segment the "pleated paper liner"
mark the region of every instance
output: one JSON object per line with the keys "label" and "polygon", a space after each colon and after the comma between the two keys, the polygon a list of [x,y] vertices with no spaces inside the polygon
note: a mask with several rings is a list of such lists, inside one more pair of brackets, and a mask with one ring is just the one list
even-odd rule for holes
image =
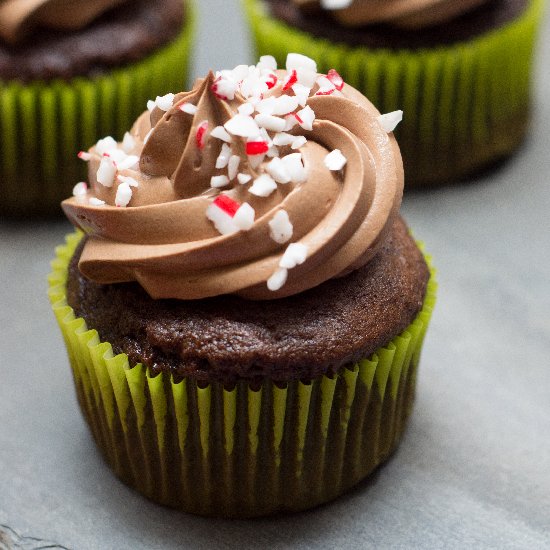
{"label": "pleated paper liner", "polygon": [[144,365],[130,366],[126,354],[114,355],[110,344],[100,341],[97,331],[89,329],[82,318],[77,318],[65,298],[67,266],[80,237],[77,233],[68,237],[66,245],[58,247],[49,280],[49,296],[66,344],[81,408],[97,443],[107,461],[121,479],[154,501],[197,514],[232,517],[252,517],[283,511],[298,511],[331,500],[361,480],[389,457],[399,442],[413,404],[418,363],[423,340],[435,301],[436,283],[432,272],[423,308],[414,321],[406,330],[370,357],[344,368],[334,377],[321,376],[308,383],[292,381],[282,388],[266,379],[258,391],[254,391],[243,381],[230,391],[217,382],[200,388],[191,378],[175,383],[170,375],[160,374],[152,379]]}
{"label": "pleated paper liner", "polygon": [[143,60],[111,71],[106,75],[95,78],[75,78],[69,81],[59,80],[26,84],[15,81],[0,82],[0,215],[23,217],[37,215],[50,215],[60,212],[59,202],[70,196],[75,183],[87,179],[87,165],[77,158],[77,153],[90,147],[99,139],[109,135],[120,139],[146,107],[147,100],[166,93],[185,89],[195,26],[194,10],[191,5],[186,11],[186,21],[184,29],[174,41]]}
{"label": "pleated paper liner", "polygon": [[258,55],[274,55],[282,68],[288,52],[299,52],[317,60],[319,73],[334,68],[338,70],[347,83],[360,90],[382,113],[402,109],[405,118],[395,132],[403,155],[407,187],[423,187],[457,180],[473,174],[512,153],[522,143],[529,121],[532,64],[535,41],[544,6],[544,0],[532,0],[522,15],[515,21],[469,41],[451,46],[417,50],[372,49],[332,43],[295,29],[269,15],[261,0],[244,0]]}

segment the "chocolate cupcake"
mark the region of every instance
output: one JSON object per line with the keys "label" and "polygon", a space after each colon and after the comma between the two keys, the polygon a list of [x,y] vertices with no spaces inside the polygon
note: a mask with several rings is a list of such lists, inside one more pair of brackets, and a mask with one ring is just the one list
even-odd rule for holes
{"label": "chocolate cupcake", "polygon": [[90,2],[79,0],[64,2],[53,0],[0,0],[0,192],[3,198],[0,213],[5,216],[49,215],[58,212],[58,202],[69,194],[76,181],[85,177],[85,168],[76,153],[102,136],[109,135],[119,138],[145,107],[146,101],[184,87],[193,29],[192,9],[181,0],[105,0]]}
{"label": "chocolate cupcake", "polygon": [[404,159],[407,187],[422,187],[461,180],[489,167],[516,150],[524,138],[529,122],[533,49],[543,9],[543,0],[470,0],[461,2],[446,0],[341,0],[244,0],[259,54],[270,52],[282,61],[289,50],[298,50],[315,57],[324,72],[337,65],[346,81],[364,93],[383,111],[404,110],[407,116],[396,133]]}
{"label": "chocolate cupcake", "polygon": [[256,67],[241,66],[199,79],[191,91],[160,99],[141,116],[122,143],[101,142],[89,151],[89,186],[76,186],[74,197],[62,203],[67,216],[80,230],[59,248],[50,279],[50,298],[68,348],[79,401],[100,450],[120,478],[153,500],[198,514],[243,517],[306,509],[334,498],[375,470],[397,447],[412,407],[420,350],[435,298],[435,282],[424,257],[398,214],[404,184],[401,157],[391,130],[395,115],[382,115],[361,94],[335,77],[318,74],[314,60],[292,53],[284,70],[277,70],[273,57],[263,57]]}

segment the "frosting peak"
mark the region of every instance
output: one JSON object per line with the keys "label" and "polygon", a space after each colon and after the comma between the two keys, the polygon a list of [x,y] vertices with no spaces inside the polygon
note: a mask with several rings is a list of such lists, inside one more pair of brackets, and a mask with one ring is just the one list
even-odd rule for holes
{"label": "frosting peak", "polygon": [[77,184],[74,197],[62,203],[67,216],[89,235],[79,266],[84,275],[102,284],[137,280],[153,298],[195,299],[230,293],[253,299],[270,299],[298,293],[364,265],[376,254],[401,203],[403,176],[400,153],[391,132],[400,114],[381,115],[360,93],[345,84],[334,69],[326,75],[317,75],[315,62],[303,56],[290,53],[285,70],[277,70],[274,58],[264,56],[257,66],[239,66],[231,71],[222,71],[197,81],[190,92],[156,98],[120,144],[107,137],[81,157],[89,162],[89,184]]}
{"label": "frosting peak", "polygon": [[103,13],[128,0],[0,0],[0,37],[9,43],[15,43],[26,37],[35,27],[43,27],[62,30],[72,30],[84,27]]}
{"label": "frosting peak", "polygon": [[331,11],[336,19],[341,23],[348,26],[354,27],[378,23],[390,23],[397,26],[412,29],[433,26],[453,19],[487,2],[487,0],[292,0],[298,7],[305,11],[324,9]]}

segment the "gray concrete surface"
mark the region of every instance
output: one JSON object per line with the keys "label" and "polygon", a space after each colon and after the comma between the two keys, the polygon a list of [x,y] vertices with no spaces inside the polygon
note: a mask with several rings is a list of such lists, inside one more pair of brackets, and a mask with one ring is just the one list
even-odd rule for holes
{"label": "gray concrete surface", "polygon": [[[416,409],[400,450],[372,482],[320,509],[292,516],[246,522],[202,519],[159,507],[146,501],[116,480],[98,454],[78,410],[63,344],[46,298],[46,276],[54,249],[69,229],[67,222],[0,224],[0,549],[10,548],[6,540],[18,540],[16,548],[37,548],[39,538],[71,549],[272,548],[398,548],[463,549],[467,548],[532,549],[550,548],[550,72],[550,26],[547,19],[537,64],[535,109],[531,136],[522,151],[496,173],[467,185],[407,196],[403,210],[418,238],[424,240],[439,269],[440,297],[423,356]],[[195,74],[203,74],[208,68],[228,68],[250,57],[244,24],[227,0],[202,0],[202,34],[197,48]]]}

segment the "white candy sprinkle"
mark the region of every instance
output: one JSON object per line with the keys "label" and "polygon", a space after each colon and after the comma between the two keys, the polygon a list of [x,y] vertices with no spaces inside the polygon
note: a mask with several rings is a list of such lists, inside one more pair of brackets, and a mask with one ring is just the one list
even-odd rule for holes
{"label": "white candy sprinkle", "polygon": [[299,100],[296,96],[282,95],[276,99],[274,109],[272,114],[277,115],[285,115],[292,112],[296,110],[299,104]]}
{"label": "white candy sprinkle", "polygon": [[98,199],[95,197],[91,197],[88,202],[92,206],[101,206],[105,205],[105,201]]}
{"label": "white candy sprinkle", "polygon": [[267,130],[275,132],[281,132],[285,128],[286,124],[285,120],[281,118],[267,114],[258,114],[254,119],[259,126]]}
{"label": "white candy sprinkle", "polygon": [[283,287],[286,282],[288,277],[288,273],[287,269],[279,269],[267,280],[267,286],[270,291],[275,291],[279,290]]}
{"label": "white candy sprinkle", "polygon": [[230,76],[234,81],[238,82],[249,76],[250,70],[250,66],[242,64],[237,66],[226,75]]}
{"label": "white candy sprinkle", "polygon": [[139,160],[140,160],[138,156],[130,155],[125,158],[117,162],[117,166],[119,170],[124,170],[133,168],[138,166]]}
{"label": "white candy sprinkle", "polygon": [[305,86],[297,83],[292,86],[292,89],[294,92],[298,101],[298,104],[305,108],[308,99],[311,92],[311,88]]}
{"label": "white candy sprinkle", "polygon": [[286,156],[282,158],[283,165],[290,176],[292,182],[297,183],[301,183],[307,180],[307,172],[302,162],[302,153],[294,153]]}
{"label": "white candy sprinkle", "polygon": [[304,263],[307,257],[308,249],[306,245],[299,243],[293,243],[288,246],[279,263],[279,267],[287,269],[291,269],[295,267]]}
{"label": "white candy sprinkle", "polygon": [[378,120],[380,124],[385,131],[389,133],[394,131],[398,124],[402,121],[403,117],[403,110],[398,110],[393,112],[392,112],[379,116]]}
{"label": "white candy sprinkle", "polygon": [[289,71],[302,68],[317,73],[317,66],[316,62],[312,59],[301,54],[293,53],[288,53],[286,61],[286,69]]}
{"label": "white candy sprinkle", "polygon": [[285,118],[285,126],[284,131],[287,132],[295,127],[298,123],[298,121],[295,115],[291,114],[292,115],[287,115]]}
{"label": "white candy sprinkle", "polygon": [[257,67],[261,70],[271,71],[275,71],[277,68],[277,62],[275,58],[273,56],[269,55],[265,55],[260,57],[259,64],[258,62]]}
{"label": "white candy sprinkle", "polygon": [[230,181],[232,181],[237,176],[240,163],[241,160],[239,156],[235,155],[232,155],[229,160],[228,165],[228,176]]}
{"label": "white candy sprinkle", "polygon": [[190,103],[186,102],[179,107],[179,109],[183,112],[191,115],[195,115],[198,109],[198,107]]}
{"label": "white candy sprinkle", "polygon": [[118,177],[117,175],[117,180],[121,183],[127,183],[129,186],[134,187],[139,187],[139,182],[133,178],[129,176],[119,175]]}
{"label": "white candy sprinkle", "polygon": [[301,122],[298,121],[301,127],[306,130],[312,130],[312,126],[315,119],[315,114],[313,110],[312,110],[310,106],[307,106],[301,110],[297,112],[298,117],[303,121]]}
{"label": "white candy sprinkle", "polygon": [[155,102],[159,109],[163,111],[167,111],[172,107],[175,95],[173,93],[169,93],[163,96],[157,96]]}
{"label": "white candy sprinkle", "polygon": [[110,136],[108,136],[99,140],[95,146],[96,152],[98,155],[102,156],[112,150],[117,149],[118,145],[116,141]]}
{"label": "white candy sprinkle", "polygon": [[251,229],[254,224],[255,216],[255,212],[253,208],[247,203],[243,203],[239,208],[233,217],[233,221],[237,227],[241,230],[247,230]]}
{"label": "white candy sprinkle", "polygon": [[150,112],[154,110],[157,106],[155,101],[151,100],[148,100],[147,104],[147,108]]}
{"label": "white candy sprinkle", "polygon": [[241,185],[245,185],[247,183],[251,181],[252,177],[251,175],[242,173],[239,173],[237,176],[238,181]]}
{"label": "white candy sprinkle", "polygon": [[293,234],[293,226],[289,218],[288,213],[284,210],[279,210],[269,223],[271,237],[275,242],[282,244],[290,240]]}
{"label": "white candy sprinkle", "polygon": [[348,8],[353,2],[353,0],[321,0],[321,8],[329,10],[335,10]]}
{"label": "white candy sprinkle", "polygon": [[228,177],[225,175],[218,175],[220,176],[215,176],[211,177],[211,179],[210,184],[212,188],[222,188],[228,185],[230,181]]}
{"label": "white candy sprinkle", "polygon": [[257,124],[252,117],[245,115],[237,114],[224,125],[225,129],[231,134],[243,137],[255,137],[260,134],[260,130]]}
{"label": "white candy sprinkle", "polygon": [[240,114],[247,115],[252,115],[254,111],[254,106],[250,103],[244,103],[238,107],[238,111]]}
{"label": "white candy sprinkle", "polygon": [[261,114],[272,115],[274,112],[276,104],[276,98],[273,96],[271,96],[262,100],[257,103],[256,108],[257,112]]}
{"label": "white candy sprinkle", "polygon": [[346,165],[347,161],[346,157],[343,155],[339,149],[335,149],[324,158],[324,163],[327,168],[332,171],[338,171],[342,169]]}
{"label": "white candy sprinkle", "polygon": [[103,156],[99,168],[97,172],[97,181],[101,184],[106,187],[112,187],[114,183],[117,170],[116,166],[112,159],[107,156]]}
{"label": "white candy sprinkle", "polygon": [[294,136],[290,134],[283,132],[276,134],[273,139],[273,143],[277,146],[284,146],[292,144],[297,138]]}
{"label": "white candy sprinkle", "polygon": [[135,146],[135,140],[133,136],[128,132],[125,132],[122,144],[122,149],[128,154],[132,152],[134,150]]}
{"label": "white candy sprinkle", "polygon": [[270,174],[277,183],[285,184],[290,182],[291,178],[289,173],[285,166],[284,161],[280,158],[274,158],[266,167],[266,171]]}
{"label": "white candy sprinkle", "polygon": [[115,205],[118,207],[126,207],[129,203],[132,197],[132,190],[129,184],[124,182],[118,186],[116,195],[115,200]]}
{"label": "white candy sprinkle", "polygon": [[291,149],[295,150],[298,149],[307,143],[307,139],[303,136],[299,136],[294,139],[294,140],[291,145]]}
{"label": "white candy sprinkle", "polygon": [[80,200],[84,198],[85,197],[87,193],[88,187],[87,183],[83,182],[79,182],[74,186],[73,191],[73,196]]}
{"label": "white candy sprinkle", "polygon": [[219,139],[228,143],[231,143],[232,139],[229,133],[225,130],[223,126],[218,126],[215,128],[210,132],[210,136]]}
{"label": "white candy sprinkle", "polygon": [[121,162],[127,158],[126,154],[123,150],[114,148],[103,154],[110,156],[109,157],[117,164]]}
{"label": "white candy sprinkle", "polygon": [[306,87],[311,88],[314,86],[316,80],[318,75],[316,71],[305,69],[307,68],[297,68],[297,77],[298,83]]}
{"label": "white candy sprinkle", "polygon": [[273,178],[267,174],[263,174],[254,180],[253,185],[249,188],[249,192],[257,196],[262,197],[268,197],[271,193],[277,189],[277,185]]}
{"label": "white candy sprinkle", "polygon": [[222,146],[221,152],[216,161],[215,167],[218,169],[223,169],[228,165],[231,154],[231,150],[230,146],[225,143]]}

